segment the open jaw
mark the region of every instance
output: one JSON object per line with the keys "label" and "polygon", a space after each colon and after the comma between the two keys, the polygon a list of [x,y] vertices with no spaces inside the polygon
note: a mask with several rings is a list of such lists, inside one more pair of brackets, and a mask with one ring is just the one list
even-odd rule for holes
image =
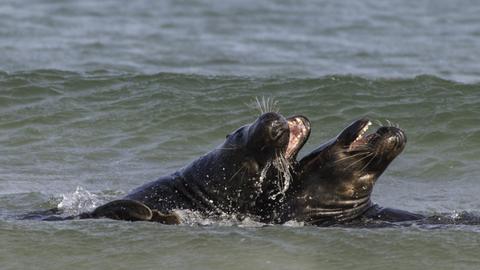
{"label": "open jaw", "polygon": [[363,151],[368,149],[372,150],[372,149],[377,147],[381,144],[385,146],[386,145],[391,145],[395,146],[405,145],[406,139],[405,135],[402,130],[395,126],[380,126],[375,132],[368,133],[369,127],[373,124],[367,119],[358,120],[352,124],[344,131],[348,135],[344,136],[348,138],[345,142],[345,147],[348,148],[348,151]]}
{"label": "open jaw", "polygon": [[287,118],[290,133],[288,146],[285,152],[285,157],[288,159],[295,158],[299,151],[305,143],[309,137],[311,128],[310,127],[310,121],[306,117],[302,116],[294,116]]}
{"label": "open jaw", "polygon": [[367,132],[372,124],[369,120],[364,119],[362,120],[358,120],[361,121],[359,125],[351,138],[354,140],[350,142],[349,149],[350,151],[355,150],[359,148],[361,148],[367,144],[368,144],[369,140],[372,136],[372,134],[366,135]]}

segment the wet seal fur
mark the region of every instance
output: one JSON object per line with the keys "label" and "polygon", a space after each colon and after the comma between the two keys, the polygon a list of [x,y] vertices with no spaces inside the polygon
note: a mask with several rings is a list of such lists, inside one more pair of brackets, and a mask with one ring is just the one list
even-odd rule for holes
{"label": "wet seal fur", "polygon": [[294,183],[288,194],[288,200],[283,207],[281,220],[286,221],[292,219],[315,225],[329,225],[347,223],[362,218],[368,218],[394,222],[416,220],[422,219],[424,216],[401,210],[380,207],[372,202],[370,198],[375,183],[388,166],[403,150],[407,141],[406,135],[401,129],[391,126],[382,126],[373,134],[365,135],[371,122],[365,118],[354,122],[342,131],[339,135],[322,145],[300,160],[297,169],[298,173],[295,178]]}
{"label": "wet seal fur", "polygon": [[[56,216],[51,216],[42,219],[47,220],[97,218],[107,218],[132,221],[154,221],[167,224],[177,224],[182,222],[180,218],[174,211],[178,209],[186,209],[196,211],[208,216],[241,215],[250,215],[257,216],[261,221],[266,219],[260,216],[266,214],[259,210],[265,202],[270,200],[270,192],[280,185],[274,181],[279,181],[285,184],[285,176],[290,174],[290,163],[294,161],[298,152],[308,138],[310,131],[310,122],[305,116],[294,116],[287,119],[275,112],[267,112],[258,117],[252,124],[244,126],[229,134],[223,144],[179,170],[171,174],[137,188],[122,199],[113,201],[101,206],[90,212],[64,218]],[[279,188],[278,193],[286,192]]]}
{"label": "wet seal fur", "polygon": [[[440,214],[426,216],[397,209],[381,207],[371,201],[371,193],[376,182],[390,164],[405,148],[407,139],[403,130],[393,126],[380,126],[374,133],[366,134],[371,122],[365,118],[355,121],[334,138],[325,143],[296,163],[295,157],[310,135],[310,124],[306,118],[299,116],[288,118],[289,140],[287,145],[277,147],[274,155],[268,155],[270,160],[265,159],[264,155],[255,150],[256,155],[239,159],[243,162],[252,162],[251,157],[263,157],[264,163],[257,163],[251,175],[251,166],[242,166],[230,176],[244,185],[233,185],[228,182],[199,182],[210,188],[209,183],[218,184],[226,190],[234,191],[223,201],[214,208],[204,207],[197,203],[188,207],[211,214],[242,214],[254,216],[260,221],[267,223],[283,223],[294,220],[307,224],[321,226],[377,227],[410,226],[414,224],[431,228],[448,225],[480,225],[480,216],[464,211],[456,215]],[[160,180],[144,186],[127,196],[125,200],[114,201],[98,208],[88,215],[126,220],[147,220],[176,225],[181,219],[173,212],[169,211],[172,207],[161,207],[142,198],[158,199],[163,197],[157,195],[158,188],[164,186],[164,182],[178,184],[177,180]],[[232,145],[231,136],[237,137],[239,130],[253,128],[251,124],[232,133],[220,149]],[[196,161],[185,168],[189,171],[194,171]],[[270,143],[264,142],[262,148],[272,147]],[[276,161],[281,161],[282,166],[271,166]],[[231,160],[226,162],[233,162],[232,166],[239,161]],[[176,186],[175,193],[182,190]],[[181,199],[170,203],[183,202]],[[195,202],[190,197],[186,201]],[[193,194],[202,194],[196,192],[196,187]],[[197,186],[199,191],[203,186]],[[242,149],[239,153],[245,154]]]}

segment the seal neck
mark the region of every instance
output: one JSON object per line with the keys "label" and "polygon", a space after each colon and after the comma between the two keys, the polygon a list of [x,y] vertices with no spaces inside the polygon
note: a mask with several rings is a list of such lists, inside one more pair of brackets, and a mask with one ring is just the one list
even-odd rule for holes
{"label": "seal neck", "polygon": [[306,206],[303,211],[304,221],[310,224],[322,226],[326,226],[341,223],[345,223],[355,219],[359,217],[365,213],[373,204],[370,199],[370,196],[368,196],[355,200],[339,202],[335,205],[320,207],[312,207]]}

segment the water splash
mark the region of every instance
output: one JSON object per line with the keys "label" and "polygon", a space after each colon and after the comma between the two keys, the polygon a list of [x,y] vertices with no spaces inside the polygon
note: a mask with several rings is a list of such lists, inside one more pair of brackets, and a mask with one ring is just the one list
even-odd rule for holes
{"label": "water splash", "polygon": [[272,162],[268,161],[270,162],[267,162],[261,171],[258,180],[255,184],[255,185],[258,189],[259,193],[263,192],[262,191],[262,189],[263,183],[267,176],[267,173],[272,165]]}
{"label": "water splash", "polygon": [[461,218],[461,212],[460,214],[457,210],[453,210],[453,213],[450,214],[450,218],[454,219],[452,220],[457,220]]}
{"label": "water splash", "polygon": [[191,210],[183,209],[174,210],[177,215],[178,214],[181,220],[181,224],[189,226],[221,226],[256,227],[262,227],[266,225],[265,223],[259,222],[252,217],[234,214],[228,214],[224,213],[220,215],[214,214],[210,215]]}
{"label": "water splash", "polygon": [[302,222],[294,220],[290,220],[286,222],[281,226],[296,228],[300,227],[304,227],[305,225],[305,224],[302,220]]}
{"label": "water splash", "polygon": [[[277,174],[275,178],[270,181],[276,181],[276,183],[279,191],[269,196],[269,198],[274,200],[280,195],[285,195],[285,192],[289,189],[292,179],[291,171],[290,170],[291,166],[290,163],[280,151],[273,160],[267,162],[261,171],[258,180],[255,184],[258,190],[258,194],[262,192],[263,183],[267,177],[267,174],[273,166]],[[279,200],[283,201],[283,197]]]}
{"label": "water splash", "polygon": [[72,193],[68,194],[62,194],[62,199],[60,203],[56,206],[61,209],[70,214],[79,214],[83,212],[90,211],[97,207],[103,203],[99,196],[92,193],[80,186],[77,186],[76,190]]}
{"label": "water splash", "polygon": [[289,189],[292,179],[292,177],[290,169],[291,165],[290,163],[281,152],[280,152],[272,162],[273,167],[276,169],[277,173],[277,179],[278,192],[270,196],[270,198],[274,200],[280,195],[282,195],[281,202],[284,198],[285,192]]}
{"label": "water splash", "polygon": [[181,220],[181,225],[190,226],[218,226],[231,227],[233,226],[247,228],[255,228],[271,226],[279,226],[292,227],[296,228],[305,226],[304,222],[294,220],[290,220],[282,224],[264,223],[257,220],[254,216],[231,214],[210,215],[202,213],[195,211],[184,209],[178,209],[174,212],[179,215]]}

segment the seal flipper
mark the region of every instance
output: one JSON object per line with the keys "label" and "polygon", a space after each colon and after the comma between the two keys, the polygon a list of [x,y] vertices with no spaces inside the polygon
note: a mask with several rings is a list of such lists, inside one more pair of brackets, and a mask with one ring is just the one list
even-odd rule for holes
{"label": "seal flipper", "polygon": [[152,211],[149,207],[139,201],[124,199],[119,200],[115,200],[100,206],[90,213],[81,214],[79,218],[101,218],[103,217],[117,220],[138,221],[150,221],[152,218]]}
{"label": "seal flipper", "polygon": [[[48,218],[60,215],[63,213],[63,210],[58,208],[59,207],[56,207],[46,210],[33,211],[26,214],[21,217],[20,218],[20,219],[27,220],[44,220],[47,218]],[[60,217],[57,218],[60,219]]]}
{"label": "seal flipper", "polygon": [[152,210],[152,216],[151,221],[156,222],[158,222],[164,224],[173,225],[177,225],[181,223],[181,220],[177,213],[172,212],[165,214],[162,213],[157,210]]}

